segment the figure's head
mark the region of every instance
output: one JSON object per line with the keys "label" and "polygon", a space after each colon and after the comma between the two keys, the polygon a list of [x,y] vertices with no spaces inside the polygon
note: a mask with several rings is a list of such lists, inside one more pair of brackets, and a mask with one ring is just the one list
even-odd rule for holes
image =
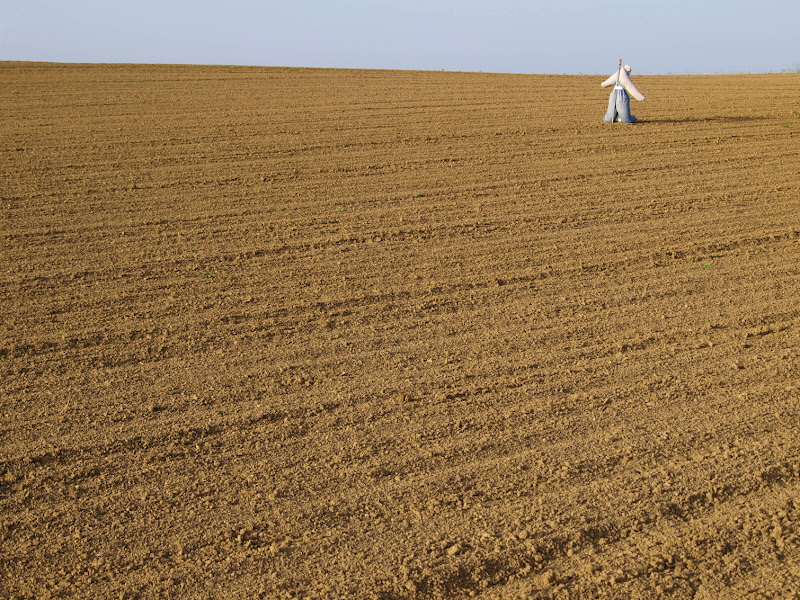
{"label": "figure's head", "polygon": [[623,67],[626,72],[630,73],[631,71],[631,67],[628,65],[626,65]]}

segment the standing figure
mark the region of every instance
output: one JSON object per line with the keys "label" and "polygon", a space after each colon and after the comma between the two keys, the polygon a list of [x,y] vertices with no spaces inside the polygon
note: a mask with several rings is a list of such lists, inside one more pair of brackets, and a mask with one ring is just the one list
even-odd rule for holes
{"label": "standing figure", "polygon": [[602,83],[601,87],[608,87],[614,84],[614,88],[609,99],[608,110],[604,117],[604,122],[611,122],[634,123],[638,120],[630,113],[630,99],[629,94],[640,101],[646,101],[645,97],[641,94],[633,83],[629,75],[631,71],[631,67],[626,64],[623,68],[621,58],[618,71],[610,76],[607,80]]}

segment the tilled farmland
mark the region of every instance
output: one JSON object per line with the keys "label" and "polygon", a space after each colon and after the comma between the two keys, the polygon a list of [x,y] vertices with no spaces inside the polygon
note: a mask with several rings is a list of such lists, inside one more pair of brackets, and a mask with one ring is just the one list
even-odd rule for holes
{"label": "tilled farmland", "polygon": [[774,598],[800,595],[800,75],[632,76],[648,102],[631,102],[637,125],[602,123],[610,92],[599,85],[608,75],[576,76],[152,65],[76,65],[0,62],[0,235],[0,596],[11,598],[326,598],[391,600],[477,598]]}

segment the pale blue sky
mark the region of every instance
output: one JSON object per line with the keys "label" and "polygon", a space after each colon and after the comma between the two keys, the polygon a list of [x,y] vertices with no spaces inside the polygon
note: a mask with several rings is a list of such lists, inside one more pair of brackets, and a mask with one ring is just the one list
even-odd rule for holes
{"label": "pale blue sky", "polygon": [[800,0],[268,0],[196,0],[189,2],[170,0],[31,0],[19,1],[3,0],[0,21],[0,60],[217,64],[537,73],[611,73],[620,57],[639,73],[720,73],[780,71],[800,65],[800,46],[797,31],[800,20]]}

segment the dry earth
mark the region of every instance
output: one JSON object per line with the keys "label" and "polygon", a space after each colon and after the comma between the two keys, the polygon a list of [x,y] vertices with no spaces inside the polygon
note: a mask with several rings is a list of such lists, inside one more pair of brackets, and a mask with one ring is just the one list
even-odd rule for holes
{"label": "dry earth", "polygon": [[635,76],[649,102],[632,104],[641,122],[632,126],[603,124],[609,90],[598,87],[604,77],[220,67],[0,63],[1,133],[0,376],[0,596],[15,598],[387,598],[790,598],[800,593],[800,75]]}

